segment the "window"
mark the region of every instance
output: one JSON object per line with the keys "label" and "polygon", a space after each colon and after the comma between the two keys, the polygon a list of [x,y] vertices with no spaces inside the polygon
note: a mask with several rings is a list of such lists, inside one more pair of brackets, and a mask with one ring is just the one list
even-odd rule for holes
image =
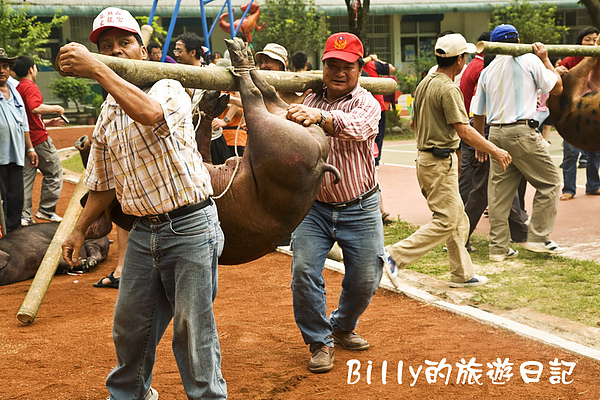
{"label": "window", "polygon": [[[368,43],[362,43],[366,46],[365,53],[377,54],[379,59],[392,63],[392,57],[390,25],[390,16],[384,15],[370,15],[367,26]],[[329,17],[329,29],[332,33],[341,31],[345,32],[349,31],[348,16],[335,16]]]}
{"label": "window", "polygon": [[594,26],[590,16],[586,9],[579,9],[575,10],[560,10],[557,14],[557,20],[564,25],[570,28],[563,38],[563,43],[570,44],[575,44],[578,35],[581,30],[589,26]]}
{"label": "window", "polygon": [[403,62],[414,62],[417,57],[425,56],[433,54],[433,47],[440,31],[440,22],[443,18],[443,15],[440,14],[436,15],[404,15],[401,24],[401,49]]}

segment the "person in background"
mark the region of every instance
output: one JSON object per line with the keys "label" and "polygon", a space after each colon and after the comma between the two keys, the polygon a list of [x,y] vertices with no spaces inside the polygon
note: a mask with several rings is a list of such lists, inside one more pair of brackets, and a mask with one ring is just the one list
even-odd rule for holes
{"label": "person in background", "polygon": [[[154,61],[159,62],[162,60],[162,51],[161,47],[158,43],[154,42],[152,42],[147,46],[148,52],[148,58],[150,61]],[[166,54],[164,63],[178,63],[171,56],[167,55]]]}
{"label": "person in background", "polygon": [[32,57],[28,56],[18,56],[15,62],[14,71],[19,80],[18,90],[25,104],[32,144],[38,156],[38,167],[24,166],[23,171],[24,199],[21,221],[22,226],[28,226],[33,224],[32,196],[35,179],[38,169],[42,174],[41,190],[39,205],[35,217],[42,220],[60,222],[63,218],[56,214],[56,207],[62,190],[63,180],[63,173],[59,155],[45,126],[61,126],[66,124],[59,116],[45,121],[43,115],[52,114],[63,115],[65,111],[61,105],[48,105],[43,102],[42,94],[35,82],[38,74],[38,69]]}
{"label": "person in background", "polygon": [[[548,57],[548,53],[543,43],[533,43],[534,54],[525,54],[517,57],[498,55],[481,73],[471,107],[474,117],[474,125],[483,136],[486,117],[490,126],[489,141],[507,150],[513,158],[513,163],[507,167],[495,161],[491,161],[488,188],[490,235],[489,258],[494,262],[517,256],[517,252],[509,247],[510,239],[508,218],[515,193],[523,177],[536,189],[530,221],[528,227],[527,242],[522,244],[528,251],[555,254],[561,254],[566,250],[550,239],[556,216],[560,179],[547,147],[543,145],[541,136],[537,130],[537,122],[533,119],[536,110],[538,89],[553,95],[560,95],[563,89],[562,81]],[[519,43],[519,34],[516,28],[509,24],[502,24],[493,29],[490,40],[494,42]]]}
{"label": "person in background", "polygon": [[256,53],[255,56],[257,66],[260,70],[277,71],[285,71],[288,64],[288,52],[284,47],[276,43],[268,43],[263,50]]}
{"label": "person in background", "polygon": [[0,196],[2,203],[6,226],[2,228],[5,234],[21,226],[21,215],[23,208],[24,189],[23,184],[23,169],[27,155],[29,167],[34,168],[38,166],[38,157],[30,139],[27,115],[23,100],[16,87],[18,83],[10,74],[15,62],[15,57],[9,57],[4,49],[0,47]]}
{"label": "person in background", "polygon": [[223,56],[220,52],[216,51],[213,51],[210,55],[209,60],[210,58],[210,62],[208,66],[212,67],[217,66],[219,60],[223,58]]}
{"label": "person in background", "polygon": [[[196,33],[187,32],[177,37],[174,52],[179,63],[199,67],[204,67],[202,60],[202,56],[204,52],[202,44],[202,40]],[[210,147],[211,161],[214,165],[223,164],[229,156],[229,152],[225,138],[223,137],[222,130],[217,129],[213,129],[212,134]],[[188,89],[192,94],[192,108],[194,115],[194,122],[195,126],[199,126],[201,117],[198,109],[198,105],[205,91],[202,89]]]}
{"label": "person in background", "polygon": [[[470,243],[470,238],[484,212],[488,205],[488,180],[490,160],[486,157],[483,161],[478,159],[476,149],[461,140],[461,169],[459,177],[459,189],[469,221],[469,233],[466,247],[469,252],[477,250]],[[478,53],[464,70],[460,85],[464,100],[465,108],[469,113],[472,99],[475,93],[480,74],[487,64],[493,60],[493,56],[480,54]],[[511,239],[515,242],[520,243],[527,241],[527,228],[526,223],[528,216],[520,206],[519,193],[516,193],[509,217],[509,225],[511,233]],[[485,31],[479,36],[478,41],[490,41],[491,31]],[[489,125],[485,123],[484,136],[487,140],[489,134]],[[469,122],[472,124],[472,117]]]}
{"label": "person in background", "polygon": [[291,68],[294,72],[298,72],[311,71],[313,68],[309,61],[307,56],[305,52],[299,51],[295,51],[290,58],[291,62]]}

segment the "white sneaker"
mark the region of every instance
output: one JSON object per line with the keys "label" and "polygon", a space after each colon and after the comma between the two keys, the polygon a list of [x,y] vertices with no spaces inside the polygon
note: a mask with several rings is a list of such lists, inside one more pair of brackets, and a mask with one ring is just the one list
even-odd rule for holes
{"label": "white sneaker", "polygon": [[39,211],[38,211],[35,216],[36,218],[53,222],[61,222],[63,218],[58,215],[55,213],[54,213],[51,215],[47,215]]}
{"label": "white sneaker", "polygon": [[386,274],[394,286],[394,287],[398,288],[401,282],[398,277],[398,268],[394,261],[391,257],[388,251],[384,249],[384,252],[382,256],[383,260],[383,264]]}
{"label": "white sneaker", "polygon": [[157,391],[151,387],[150,388],[144,397],[144,399],[142,400],[157,400],[159,399],[159,395]]}
{"label": "white sneaker", "polygon": [[500,255],[494,254],[490,254],[488,258],[490,259],[488,260],[495,262],[499,262],[503,261],[507,258],[513,258],[517,256],[519,254],[517,250],[510,248],[509,247],[506,253],[507,254],[498,254]]}
{"label": "white sneaker", "polygon": [[460,283],[461,282],[450,282],[450,284],[449,284],[451,288],[456,288],[469,287],[485,285],[488,281],[488,278],[484,276],[474,275],[473,276],[469,281]]}
{"label": "white sneaker", "polygon": [[30,226],[36,223],[35,222],[32,218],[26,218],[22,217],[21,220],[21,226]]}
{"label": "white sneaker", "polygon": [[[158,392],[156,390],[151,387],[150,388],[144,397],[143,400],[158,400],[159,398]],[[109,397],[108,396],[106,400],[110,400],[110,395]]]}
{"label": "white sneaker", "polygon": [[523,247],[528,250],[533,252],[553,254],[563,254],[566,250],[558,245],[558,244],[551,240],[546,242],[527,242],[523,243]]}

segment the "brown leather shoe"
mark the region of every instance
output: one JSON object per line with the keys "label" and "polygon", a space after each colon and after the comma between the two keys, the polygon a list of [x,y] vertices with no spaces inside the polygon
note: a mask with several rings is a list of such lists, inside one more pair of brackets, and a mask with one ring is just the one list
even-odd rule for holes
{"label": "brown leather shoe", "polygon": [[334,348],[326,345],[322,344],[313,352],[310,360],[308,366],[309,370],[314,373],[322,373],[330,371],[333,368],[335,359]]}
{"label": "brown leather shoe", "polygon": [[569,193],[567,192],[568,193],[563,193],[559,198],[560,201],[566,201],[570,200],[574,198],[574,194]]}
{"label": "brown leather shoe", "polygon": [[358,351],[363,350],[367,350],[370,346],[368,342],[358,334],[353,331],[347,332],[349,331],[334,330],[331,335],[335,343],[339,343],[345,348],[349,350],[353,350]]}
{"label": "brown leather shoe", "polygon": [[599,190],[593,191],[586,191],[586,195],[595,195],[600,196],[600,188]]}

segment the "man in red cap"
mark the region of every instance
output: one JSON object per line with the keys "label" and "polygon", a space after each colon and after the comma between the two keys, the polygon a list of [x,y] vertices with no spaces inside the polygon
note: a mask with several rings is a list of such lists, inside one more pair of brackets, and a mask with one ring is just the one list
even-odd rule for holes
{"label": "man in red cap", "polygon": [[[191,99],[179,82],[168,79],[161,80],[147,88],[139,88],[124,80],[97,59],[82,44],[70,43],[60,49],[56,64],[63,73],[96,80],[108,93],[94,131],[85,182],[90,191],[88,201],[72,233],[62,246],[64,259],[71,265],[79,265],[78,256],[86,229],[110,204],[116,195],[124,212],[136,217],[129,235],[114,316],[113,335],[117,356],[117,365],[105,381],[112,399],[158,399],[158,394],[151,386],[157,346],[169,323],[173,319],[173,349],[185,391],[189,399],[223,399],[227,397],[226,385],[221,373],[220,350],[212,306],[217,291],[217,259],[223,248],[224,241],[212,195],[210,176],[197,149],[191,114]],[[139,25],[127,10],[107,8],[95,19],[90,40],[97,45],[101,54],[135,60],[144,60],[148,54],[142,43]]]}
{"label": "man in red cap", "polygon": [[[371,94],[357,84],[363,65],[363,45],[354,34],[340,32],[329,37],[322,57],[324,86],[322,92],[309,94],[302,104],[290,104],[287,118],[303,125],[318,124],[328,137],[330,152],[327,161],[341,171],[341,181],[336,186],[331,176],[324,176],[317,198],[309,213],[293,233],[291,244],[293,250],[292,281],[293,304],[296,322],[312,354],[308,367],[311,372],[327,372],[333,368],[335,342],[350,350],[367,350],[370,344],[354,331],[360,316],[366,309],[378,287],[382,275],[383,227],[380,210],[380,193],[376,178],[373,150],[380,116],[380,106]],[[337,308],[327,317],[325,285],[322,273],[327,253],[337,240],[344,253],[345,275]]]}

